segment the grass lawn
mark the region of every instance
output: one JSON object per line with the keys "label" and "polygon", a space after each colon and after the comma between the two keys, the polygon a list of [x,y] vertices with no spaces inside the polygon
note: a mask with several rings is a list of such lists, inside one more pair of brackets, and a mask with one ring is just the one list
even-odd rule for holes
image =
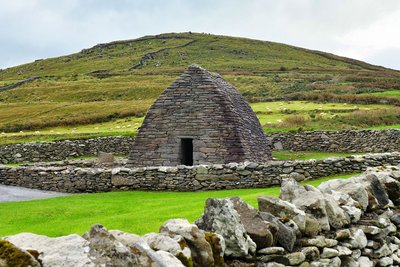
{"label": "grass lawn", "polygon": [[[279,187],[272,188],[246,189],[198,192],[146,192],[140,191],[118,192],[73,195],[65,197],[24,202],[0,203],[0,236],[12,235],[21,232],[30,232],[52,236],[59,236],[74,233],[81,234],[88,230],[90,226],[99,222],[109,229],[117,229],[138,234],[144,234],[148,232],[157,232],[161,224],[171,218],[186,218],[192,222],[200,216],[203,210],[206,199],[212,197],[227,197],[238,196],[253,206],[257,208],[257,195],[279,196]],[[347,178],[356,174],[349,174],[322,178],[306,182],[315,186],[324,181],[335,178]]]}
{"label": "grass lawn", "polygon": [[284,150],[280,151],[273,151],[272,153],[273,157],[274,157],[279,160],[299,160],[318,159],[322,159],[330,157],[344,157],[353,155],[357,155],[354,153],[335,153],[329,152],[307,151],[293,151]]}

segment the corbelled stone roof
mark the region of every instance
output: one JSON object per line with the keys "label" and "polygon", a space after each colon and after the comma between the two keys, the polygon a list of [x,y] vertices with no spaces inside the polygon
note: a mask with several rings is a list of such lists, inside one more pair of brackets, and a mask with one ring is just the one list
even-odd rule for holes
{"label": "corbelled stone roof", "polygon": [[193,140],[193,164],[214,164],[234,162],[251,161],[264,162],[272,159],[269,144],[262,130],[260,123],[248,104],[233,86],[224,80],[220,75],[208,71],[196,65],[191,65],[183,74],[162,93],[149,110],[135,140],[130,157],[130,164],[136,166],[171,166],[181,164],[182,153],[181,138],[189,138]]}

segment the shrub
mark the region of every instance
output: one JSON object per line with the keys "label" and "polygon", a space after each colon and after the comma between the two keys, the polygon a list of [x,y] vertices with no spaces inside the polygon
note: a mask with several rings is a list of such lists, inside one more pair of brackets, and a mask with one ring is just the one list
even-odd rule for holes
{"label": "shrub", "polygon": [[307,121],[305,117],[301,115],[294,115],[287,117],[283,120],[282,124],[287,127],[302,126],[306,125]]}

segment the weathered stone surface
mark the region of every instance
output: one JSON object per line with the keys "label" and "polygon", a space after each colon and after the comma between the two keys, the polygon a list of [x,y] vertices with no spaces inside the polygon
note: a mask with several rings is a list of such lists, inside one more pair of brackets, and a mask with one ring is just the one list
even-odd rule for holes
{"label": "weathered stone surface", "polygon": [[119,230],[109,230],[109,233],[113,235],[117,241],[121,242],[124,245],[128,247],[132,247],[135,243],[141,239],[141,237],[137,235],[129,233],[124,232]]}
{"label": "weathered stone surface", "polygon": [[366,190],[362,184],[356,183],[354,182],[350,179],[345,180],[341,179],[335,179],[325,182],[321,183],[318,187],[321,191],[328,193],[333,190],[345,193],[351,196],[354,200],[358,202],[364,211],[368,206],[368,194]]}
{"label": "weathered stone surface", "polygon": [[329,247],[333,247],[337,245],[338,243],[338,241],[333,239],[326,238],[323,236],[317,236],[313,238],[304,238],[300,240],[303,246],[315,246],[319,248]]}
{"label": "weathered stone surface", "polygon": [[306,258],[304,253],[302,252],[292,252],[294,253],[287,254],[286,257],[288,258],[290,266],[291,265],[298,265],[305,261]]}
{"label": "weathered stone surface", "polygon": [[216,199],[210,198],[207,199],[205,209],[203,215],[195,222],[199,227],[200,229],[211,232],[215,232],[221,235],[225,240],[226,247],[225,254],[226,256],[239,257],[247,257],[256,252],[256,245],[248,235],[247,236],[246,230],[241,221],[239,213],[235,210],[233,202],[229,199]]}
{"label": "weathered stone surface", "polygon": [[332,248],[328,248],[324,247],[322,252],[320,256],[322,258],[333,258],[339,256],[339,254],[338,250]]}
{"label": "weathered stone surface", "polygon": [[393,214],[395,215],[391,216],[390,220],[397,226],[400,226],[400,213],[396,213],[398,214]]}
{"label": "weathered stone surface", "polygon": [[266,247],[268,248],[264,248],[257,251],[257,254],[270,255],[271,255],[275,254],[280,255],[284,254],[285,250],[284,248],[280,247]]}
{"label": "weathered stone surface", "polygon": [[115,162],[114,155],[112,153],[108,153],[100,151],[98,153],[98,163],[107,166],[113,166]]}
{"label": "weathered stone surface", "polygon": [[148,244],[144,240],[140,240],[136,242],[132,250],[134,257],[134,261],[135,261],[133,266],[149,266],[170,267],[185,267],[180,260],[179,260],[170,253],[161,250],[157,251],[152,250]]}
{"label": "weathered stone surface", "polygon": [[367,245],[367,239],[362,229],[352,229],[352,233],[350,239],[345,243],[349,244],[352,249],[362,249],[366,247]]}
{"label": "weathered stone surface", "polygon": [[214,262],[213,254],[211,245],[206,240],[204,232],[199,229],[196,224],[191,224],[185,219],[171,219],[164,223],[160,228],[160,233],[168,235],[172,237],[177,235],[182,236],[185,240],[191,251],[193,263],[202,266],[213,266]]}
{"label": "weathered stone surface", "polygon": [[393,170],[384,170],[380,171],[375,168],[371,169],[367,169],[367,171],[376,176],[384,187],[387,193],[389,198],[393,201],[394,204],[400,204],[400,181],[397,180],[393,177],[395,177],[394,172]]}
{"label": "weathered stone surface", "polygon": [[379,266],[391,266],[393,263],[393,259],[389,257],[382,257],[384,258],[380,258],[378,261]]}
{"label": "weathered stone surface", "polygon": [[210,244],[212,249],[214,261],[214,266],[216,267],[220,267],[224,266],[224,256],[226,248],[225,239],[220,235],[216,233],[209,232],[205,232],[206,241]]}
{"label": "weathered stone surface", "polygon": [[23,233],[12,236],[5,237],[6,240],[21,248],[31,248],[37,250],[40,254],[39,259],[42,263],[44,267],[51,266],[95,266],[89,254],[90,249],[89,246],[89,242],[83,238],[75,234],[67,236],[52,238],[45,236],[28,233]]}
{"label": "weathered stone surface", "polygon": [[149,246],[149,247],[155,251],[159,251],[160,250],[168,252],[175,256],[178,259],[187,267],[192,261],[191,252],[185,241],[183,237],[177,235],[172,238],[169,236],[163,234],[153,233],[149,233],[145,235],[144,234],[143,238]]}
{"label": "weathered stone surface", "polygon": [[389,203],[388,196],[384,188],[384,187],[376,176],[375,174],[369,173],[370,174],[362,175],[357,177],[351,178],[356,183],[362,184],[367,191],[368,193],[368,207],[370,210],[374,210],[379,208],[383,208],[385,206]]}
{"label": "weathered stone surface", "polygon": [[296,205],[299,209],[303,210],[307,213],[312,214],[318,221],[322,230],[330,230],[330,225],[335,228],[340,228],[350,222],[350,218],[345,212],[337,203],[334,197],[329,194],[323,194],[317,189],[309,185],[304,187],[300,185],[293,179],[286,179],[282,181],[280,197],[282,199],[290,202]]}
{"label": "weathered stone surface", "polygon": [[332,195],[328,194],[324,194],[323,196],[325,201],[325,208],[326,212],[329,222],[330,226],[336,229],[342,228],[344,226],[350,223],[350,218],[349,214],[344,211],[337,203],[335,199]]}
{"label": "weathered stone surface", "polygon": [[358,260],[359,265],[363,267],[365,266],[366,267],[373,267],[374,265],[372,261],[367,257],[363,256],[361,256]]}
{"label": "weathered stone surface", "polygon": [[278,227],[278,231],[276,235],[277,243],[278,243],[284,248],[288,251],[291,252],[293,249],[294,245],[296,241],[296,230],[284,224],[277,218],[271,214],[267,212],[259,212],[259,214],[263,220],[273,224],[277,226]]}
{"label": "weathered stone surface", "polygon": [[342,256],[341,259],[341,266],[352,267],[360,267],[359,263],[351,257],[349,256]]}
{"label": "weathered stone surface", "polygon": [[319,259],[320,257],[320,253],[318,248],[314,246],[310,246],[302,248],[301,252],[304,254],[307,261],[314,261]]}
{"label": "weathered stone surface", "polygon": [[256,244],[258,249],[260,249],[274,245],[274,236],[278,231],[278,227],[273,224],[266,222],[258,213],[258,211],[237,197],[229,199],[232,201],[234,208],[240,216],[240,220],[244,227],[247,233],[250,237]]}
{"label": "weathered stone surface", "polygon": [[170,166],[184,164],[189,165],[182,161],[181,149],[183,137],[192,139],[192,153],[203,153],[199,156],[193,157],[193,164],[219,164],[249,160],[257,162],[265,162],[272,159],[270,145],[255,114],[245,100],[232,85],[227,82],[219,75],[208,71],[196,65],[191,65],[180,77],[163,92],[148,111],[133,145],[129,164],[133,166]]}
{"label": "weathered stone surface", "polygon": [[286,256],[282,255],[265,255],[258,258],[258,260],[262,262],[266,262],[267,263],[272,262],[284,265],[285,266],[290,266],[290,264],[289,260]]}
{"label": "weathered stone surface", "polygon": [[134,258],[129,249],[120,242],[110,233],[101,225],[97,224],[90,228],[89,232],[85,233],[83,237],[89,242],[89,253],[90,257],[95,265],[99,266],[103,265],[126,266],[133,266],[134,262]]}
{"label": "weathered stone surface", "polygon": [[17,247],[13,244],[8,241],[4,240],[0,240],[0,266],[5,267],[9,266],[34,267],[41,267],[41,265],[36,258],[32,256],[32,254],[27,251]]}
{"label": "weathered stone surface", "polygon": [[291,219],[296,223],[299,228],[301,232],[304,232],[306,228],[306,216],[305,212],[299,209],[294,205],[286,201],[277,198],[265,196],[258,196],[258,202],[259,210],[262,212],[267,212],[281,219]]}

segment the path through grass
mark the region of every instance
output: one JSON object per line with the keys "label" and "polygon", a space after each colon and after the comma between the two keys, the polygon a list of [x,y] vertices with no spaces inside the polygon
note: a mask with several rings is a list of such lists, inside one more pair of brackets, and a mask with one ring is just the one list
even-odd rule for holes
{"label": "path through grass", "polygon": [[[162,223],[171,218],[186,218],[192,222],[200,216],[204,207],[205,200],[210,197],[227,197],[238,196],[253,206],[257,208],[257,195],[279,196],[279,186],[271,188],[246,189],[198,192],[149,192],[137,191],[84,194],[33,201],[8,203],[0,203],[0,236],[10,235],[22,232],[31,232],[51,236],[59,236],[74,233],[81,234],[88,230],[90,226],[99,222],[109,229],[117,229],[138,234],[157,231]],[[315,186],[324,181],[335,178],[347,178],[353,175],[340,175],[306,182]]]}

